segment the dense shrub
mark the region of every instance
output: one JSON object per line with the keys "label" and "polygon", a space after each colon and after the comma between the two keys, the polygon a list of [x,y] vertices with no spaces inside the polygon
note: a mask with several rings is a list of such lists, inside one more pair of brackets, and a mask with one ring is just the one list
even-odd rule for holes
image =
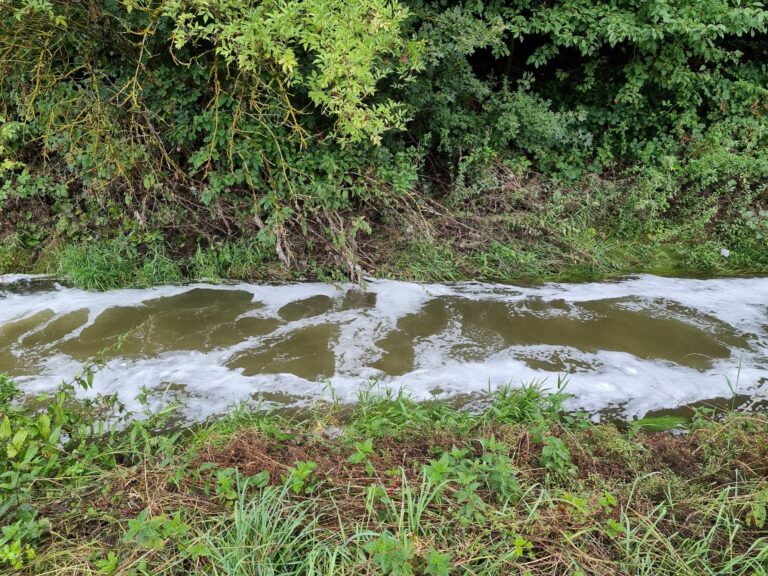
{"label": "dense shrub", "polygon": [[[765,267],[768,85],[768,11],[758,2],[735,0],[553,0],[549,1],[381,0],[263,0],[0,0],[0,233],[35,249],[55,239],[70,243],[94,237],[129,237],[134,244],[167,243],[171,254],[191,256],[201,246],[254,238],[291,268],[312,259],[305,255],[321,249],[354,276],[363,250],[356,239],[381,222],[392,223],[386,212],[423,208],[413,193],[454,197],[458,189],[494,194],[480,184],[500,165],[515,178],[547,177],[562,196],[590,173],[623,186],[621,194],[598,195],[588,225],[606,236],[710,246],[709,255],[725,245],[744,267]],[[705,257],[689,265],[712,267]]]}

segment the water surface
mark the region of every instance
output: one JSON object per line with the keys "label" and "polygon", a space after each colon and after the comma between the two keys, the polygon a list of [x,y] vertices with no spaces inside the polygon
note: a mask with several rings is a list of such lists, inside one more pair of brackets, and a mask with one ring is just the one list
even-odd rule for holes
{"label": "water surface", "polygon": [[553,388],[559,376],[567,376],[572,408],[595,412],[608,410],[630,417],[738,393],[756,402],[766,397],[768,386],[768,278],[676,279],[643,275],[619,281],[551,284],[529,287],[477,283],[425,284],[371,280],[364,290],[357,286],[314,283],[283,285],[197,285],[89,292],[34,278],[0,276],[0,370],[12,374],[30,394],[52,389],[63,379],[75,375],[83,364],[101,357],[107,364],[96,376],[92,394],[118,392],[129,405],[142,386],[184,400],[189,419],[222,412],[235,401],[265,399],[287,405],[302,405],[327,393],[329,383],[342,401],[353,401],[362,385],[405,386],[417,397],[468,395],[506,384],[518,385],[535,380]]}

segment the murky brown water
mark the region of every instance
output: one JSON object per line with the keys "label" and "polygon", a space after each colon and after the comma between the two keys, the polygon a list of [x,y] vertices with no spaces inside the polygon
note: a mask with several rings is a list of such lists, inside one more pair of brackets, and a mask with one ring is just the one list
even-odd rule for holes
{"label": "murky brown water", "polygon": [[387,386],[407,386],[416,396],[468,394],[503,384],[517,385],[534,379],[554,385],[558,375],[569,375],[568,391],[574,394],[571,406],[593,411],[612,409],[630,416],[731,394],[731,387],[750,398],[761,399],[768,387],[768,278],[691,280],[642,276],[624,281],[520,287],[472,283],[436,285],[373,281],[363,290],[356,286],[323,284],[210,286],[204,285],[90,293],[39,280],[10,282],[0,292],[0,370],[17,377],[30,392],[42,391],[75,374],[83,363],[101,357],[107,365],[96,377],[96,392],[119,391],[128,402],[144,386],[184,398],[190,418],[223,411],[229,403],[260,397],[289,405],[318,397],[329,382],[342,400],[353,401],[358,390],[373,380]]}

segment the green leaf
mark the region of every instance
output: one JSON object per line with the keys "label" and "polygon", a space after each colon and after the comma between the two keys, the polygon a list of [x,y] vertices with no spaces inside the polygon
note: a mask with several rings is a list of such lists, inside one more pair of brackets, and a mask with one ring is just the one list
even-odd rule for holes
{"label": "green leaf", "polygon": [[22,448],[28,436],[28,432],[25,430],[20,430],[14,435],[12,439],[7,446],[7,454],[10,459],[14,458],[18,455]]}
{"label": "green leaf", "polygon": [[11,425],[9,417],[6,415],[0,424],[0,440],[4,440],[10,437],[12,433]]}
{"label": "green leaf", "polygon": [[48,441],[51,435],[51,422],[50,417],[46,414],[41,414],[38,418],[37,424],[37,428],[41,438],[45,441]]}

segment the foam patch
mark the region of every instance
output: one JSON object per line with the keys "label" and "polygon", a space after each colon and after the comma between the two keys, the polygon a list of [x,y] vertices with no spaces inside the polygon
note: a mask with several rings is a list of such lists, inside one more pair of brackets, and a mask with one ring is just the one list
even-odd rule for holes
{"label": "foam patch", "polygon": [[[533,380],[553,389],[559,378],[566,377],[571,407],[594,412],[610,409],[628,417],[737,393],[764,399],[768,390],[768,278],[682,279],[642,275],[619,281],[579,283],[549,283],[535,288],[481,283],[425,284],[370,279],[364,291],[352,284],[299,283],[286,285],[210,284],[90,292],[54,284],[44,291],[0,290],[0,371],[10,372],[29,393],[47,392],[79,372],[83,362],[103,354],[106,361],[88,394],[117,392],[132,410],[138,408],[134,400],[143,385],[156,391],[156,402],[172,397],[183,400],[188,419],[200,419],[222,412],[236,402],[265,400],[282,405],[301,405],[328,394],[329,386],[342,402],[354,402],[360,389],[372,380],[394,388],[405,387],[417,398],[429,398],[436,389],[445,397],[477,393],[503,385],[521,385]],[[0,286],[35,281],[35,276],[0,276]]]}

